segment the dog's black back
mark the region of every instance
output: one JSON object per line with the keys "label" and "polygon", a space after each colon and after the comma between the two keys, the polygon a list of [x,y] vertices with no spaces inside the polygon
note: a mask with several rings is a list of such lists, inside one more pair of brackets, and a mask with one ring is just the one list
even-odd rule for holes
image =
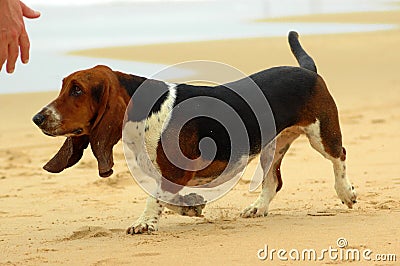
{"label": "dog's black back", "polygon": [[[207,137],[212,139],[217,146],[216,160],[229,160],[230,157],[238,159],[248,151],[237,151],[237,154],[231,154],[231,137],[225,125],[217,121],[214,117],[235,117],[227,110],[223,111],[220,104],[229,106],[240,118],[245,127],[248,136],[250,151],[250,155],[259,153],[261,148],[269,142],[284,129],[297,123],[298,115],[313,92],[313,88],[318,75],[314,72],[298,67],[275,67],[254,74],[246,78],[233,82],[213,87],[205,86],[196,86],[181,84],[177,86],[177,95],[175,103],[173,117],[179,117],[180,108],[175,108],[189,99],[193,99],[193,108],[195,114],[206,114],[215,113],[213,117],[197,117],[192,119],[190,125],[197,127],[198,136],[200,140]],[[219,101],[209,101],[208,97],[212,98]],[[246,148],[245,139],[243,139],[243,147]],[[257,116],[263,120],[258,122]]]}

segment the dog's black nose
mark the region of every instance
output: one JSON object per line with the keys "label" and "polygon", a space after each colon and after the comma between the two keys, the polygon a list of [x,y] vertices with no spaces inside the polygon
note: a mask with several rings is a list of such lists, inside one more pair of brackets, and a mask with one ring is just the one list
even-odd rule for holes
{"label": "dog's black nose", "polygon": [[32,120],[37,126],[41,126],[39,125],[43,124],[44,120],[45,120],[45,116],[39,113],[35,115]]}

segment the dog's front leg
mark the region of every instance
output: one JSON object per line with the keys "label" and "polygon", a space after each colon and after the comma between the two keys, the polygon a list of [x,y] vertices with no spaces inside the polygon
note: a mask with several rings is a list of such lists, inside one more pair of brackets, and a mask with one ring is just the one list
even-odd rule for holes
{"label": "dog's front leg", "polygon": [[150,233],[158,230],[158,225],[162,212],[164,208],[164,203],[160,201],[152,196],[148,196],[145,209],[141,215],[127,230],[127,234],[132,234]]}

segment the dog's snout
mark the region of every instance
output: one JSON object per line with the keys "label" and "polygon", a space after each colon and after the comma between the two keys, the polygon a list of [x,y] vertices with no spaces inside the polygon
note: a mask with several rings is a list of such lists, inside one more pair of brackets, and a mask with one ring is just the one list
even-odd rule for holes
{"label": "dog's snout", "polygon": [[45,116],[43,114],[39,113],[37,114],[33,117],[32,121],[38,126],[42,125],[45,120]]}

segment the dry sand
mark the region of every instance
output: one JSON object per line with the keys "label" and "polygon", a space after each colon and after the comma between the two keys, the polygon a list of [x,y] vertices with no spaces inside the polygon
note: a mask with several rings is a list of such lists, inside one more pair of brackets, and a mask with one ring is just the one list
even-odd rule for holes
{"label": "dry sand", "polygon": [[[228,195],[206,207],[203,218],[188,218],[166,211],[160,221],[160,231],[152,235],[125,236],[125,230],[140,214],[144,207],[146,195],[132,179],[125,163],[121,143],[114,148],[115,174],[107,179],[98,179],[96,162],[89,150],[78,165],[59,174],[49,174],[40,168],[56,151],[64,139],[44,136],[30,121],[32,115],[56,96],[58,92],[6,95],[0,95],[0,224],[0,265],[74,264],[87,265],[154,264],[197,265],[212,264],[247,265],[251,264],[308,265],[309,262],[258,261],[256,252],[266,244],[271,248],[297,249],[312,248],[319,250],[336,246],[336,239],[345,236],[351,248],[370,249],[376,253],[397,253],[397,261],[400,260],[400,171],[399,162],[400,138],[400,84],[399,65],[400,29],[390,31],[319,36],[304,36],[301,40],[305,48],[314,58],[338,105],[345,144],[348,152],[348,173],[359,194],[359,202],[352,211],[342,205],[333,188],[334,180],[330,163],[310,148],[306,138],[297,139],[284,161],[282,168],[284,186],[270,206],[270,214],[267,218],[247,219],[238,218],[241,210],[255,200],[258,194],[248,192],[248,178],[244,178]],[[248,73],[276,65],[295,65],[285,38],[258,38],[253,39],[155,45],[97,50],[82,52],[88,56],[100,55],[121,59],[168,63],[176,63],[184,60],[207,59],[224,62]],[[400,23],[393,15],[400,19],[400,12],[370,13],[369,20],[362,14],[329,16],[329,21],[344,21],[350,18],[352,22]],[[329,265],[340,263],[326,259],[319,264]],[[371,265],[385,265],[391,263],[374,261]],[[314,16],[291,21],[315,20]],[[356,262],[351,265],[366,265],[366,262]]]}

